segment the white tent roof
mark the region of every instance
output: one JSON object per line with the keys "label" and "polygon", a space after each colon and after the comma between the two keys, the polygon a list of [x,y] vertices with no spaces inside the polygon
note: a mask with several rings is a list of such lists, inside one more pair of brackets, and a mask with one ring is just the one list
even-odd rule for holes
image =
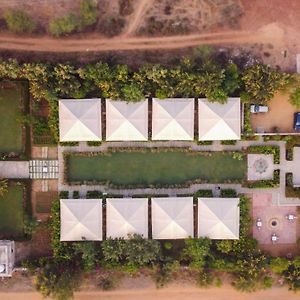
{"label": "white tent roof", "polygon": [[152,140],[194,140],[194,99],[174,98],[159,100],[161,99],[153,99],[152,114]]}
{"label": "white tent roof", "polygon": [[137,233],[143,235],[143,237],[148,238],[148,199],[146,198],[139,199],[127,198],[107,199],[107,207],[106,218],[107,226],[106,230],[107,234],[107,237],[116,238],[122,237],[127,238],[129,234]]}
{"label": "white tent roof", "polygon": [[101,99],[65,99],[63,100],[59,100],[59,119],[60,141],[64,142],[71,141],[100,141],[102,137],[101,132]]}
{"label": "white tent roof", "polygon": [[148,141],[148,100],[143,101],[135,103],[127,103],[124,101],[114,101],[106,99],[106,141]]}
{"label": "white tent roof", "polygon": [[208,237],[211,239],[239,239],[239,219],[240,215],[239,210],[239,198],[198,198],[198,237]]}
{"label": "white tent roof", "polygon": [[173,198],[152,198],[152,237],[155,239],[177,239],[186,238],[190,236],[193,237],[193,197],[178,197]]}
{"label": "white tent roof", "polygon": [[102,200],[98,199],[61,199],[60,202],[61,224],[61,235],[60,240],[63,241],[99,240],[102,240]]}
{"label": "white tent roof", "polygon": [[236,140],[240,139],[241,133],[241,120],[240,122],[241,115],[240,102],[240,98],[228,98],[227,103],[223,104],[209,102],[207,99],[199,99],[198,105],[199,125],[199,140]]}

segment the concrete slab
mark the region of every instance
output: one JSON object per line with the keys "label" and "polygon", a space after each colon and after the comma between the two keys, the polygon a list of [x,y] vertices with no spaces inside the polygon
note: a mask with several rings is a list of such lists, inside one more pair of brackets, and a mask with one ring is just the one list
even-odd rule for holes
{"label": "concrete slab", "polygon": [[0,161],[0,178],[16,179],[20,179],[29,178],[29,162],[27,161]]}
{"label": "concrete slab", "polygon": [[261,180],[268,180],[273,179],[274,164],[273,163],[273,155],[255,154],[248,154],[248,171],[247,176],[248,174],[248,180],[252,181]]}

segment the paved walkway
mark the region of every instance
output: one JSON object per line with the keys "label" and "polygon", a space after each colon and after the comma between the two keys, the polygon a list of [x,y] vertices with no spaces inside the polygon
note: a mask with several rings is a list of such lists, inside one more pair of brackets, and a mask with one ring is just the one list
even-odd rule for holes
{"label": "paved walkway", "polygon": [[18,178],[19,179],[24,179],[29,178],[29,162],[27,161],[0,161],[0,178],[5,178],[14,179]]}
{"label": "paved walkway", "polygon": [[[66,190],[70,192],[79,191],[81,198],[86,196],[87,191],[96,190],[116,195],[121,195],[127,197],[135,195],[150,194],[156,195],[161,194],[172,196],[195,193],[198,189],[211,189],[214,191],[218,186],[222,189],[234,189],[239,193],[244,193],[249,194],[255,192],[272,193],[272,200],[274,205],[296,205],[300,206],[300,199],[296,198],[285,198],[285,172],[291,172],[291,166],[294,166],[294,162],[286,162],[286,151],[285,142],[281,141],[274,141],[264,142],[261,137],[259,141],[239,141],[234,145],[222,145],[220,141],[213,142],[213,145],[199,145],[193,141],[189,141],[143,142],[104,142],[101,146],[93,147],[87,146],[86,142],[80,142],[79,146],[71,147],[58,147],[59,173],[59,182],[58,187],[59,191]],[[105,185],[68,185],[64,183],[64,167],[63,152],[99,152],[106,151],[110,148],[164,148],[175,147],[188,148],[194,151],[241,151],[252,145],[272,145],[280,147],[280,164],[274,165],[274,169],[281,169],[280,180],[280,187],[269,189],[251,189],[242,187],[241,184],[193,184],[187,188],[148,188],[126,189],[112,189]]]}

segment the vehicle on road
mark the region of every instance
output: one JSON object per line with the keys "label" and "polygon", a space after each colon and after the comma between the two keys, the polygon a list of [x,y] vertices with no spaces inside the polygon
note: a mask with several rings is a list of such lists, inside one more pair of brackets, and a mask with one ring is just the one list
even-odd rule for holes
{"label": "vehicle on road", "polygon": [[298,113],[295,113],[294,122],[294,130],[299,131],[300,131],[300,112],[296,112]]}

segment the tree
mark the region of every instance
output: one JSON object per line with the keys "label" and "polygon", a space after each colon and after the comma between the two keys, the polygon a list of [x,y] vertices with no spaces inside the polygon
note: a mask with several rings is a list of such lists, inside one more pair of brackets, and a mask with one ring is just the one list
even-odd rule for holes
{"label": "tree", "polygon": [[289,102],[298,109],[300,109],[300,87],[296,87],[298,88],[295,88],[292,92],[289,97]]}
{"label": "tree", "polygon": [[50,21],[49,28],[50,33],[56,37],[57,37],[71,33],[75,32],[78,28],[80,21],[76,15],[72,13],[70,13],[62,17],[58,17],[54,18]]}
{"label": "tree", "polygon": [[269,101],[274,97],[275,92],[284,89],[289,84],[290,84],[293,79],[290,74],[283,73],[268,66],[261,64],[256,65],[248,68],[243,72],[242,81],[244,85],[245,90],[244,99],[258,104],[265,104]]}
{"label": "tree", "polygon": [[190,262],[190,266],[194,268],[196,268],[202,271],[206,264],[206,260],[209,255],[210,251],[211,241],[210,239],[205,237],[206,238],[200,238],[196,239],[190,238],[185,240],[185,246],[182,252],[183,258],[188,260]]}
{"label": "tree", "polygon": [[135,235],[130,235],[128,239],[124,240],[123,238],[115,239],[110,238],[102,242],[102,248],[104,260],[111,266],[122,265],[133,267],[142,267],[151,264],[157,260],[160,254],[160,245],[156,240],[145,239],[141,236],[137,234],[133,234]]}
{"label": "tree", "polygon": [[97,10],[97,1],[91,0],[81,0],[80,5],[80,26],[82,30],[88,26],[94,25],[96,23],[98,15]]}
{"label": "tree", "polygon": [[8,191],[8,180],[6,179],[0,179],[0,197],[3,197]]}
{"label": "tree", "polygon": [[32,33],[36,28],[36,24],[28,14],[21,10],[15,9],[11,9],[4,12],[4,18],[6,23],[9,30],[15,33]]}
{"label": "tree", "polygon": [[35,277],[35,286],[38,291],[45,297],[52,297],[58,300],[65,300],[72,299],[75,291],[79,289],[80,285],[80,280],[81,274],[79,266],[76,260],[69,262],[51,258],[41,258],[39,261],[39,266],[36,270]]}
{"label": "tree", "polygon": [[93,271],[95,268],[96,264],[98,261],[96,248],[94,242],[89,242],[85,241],[83,242],[78,242],[73,244],[73,246],[75,254],[79,254],[81,257],[82,262],[83,266],[85,272]]}

